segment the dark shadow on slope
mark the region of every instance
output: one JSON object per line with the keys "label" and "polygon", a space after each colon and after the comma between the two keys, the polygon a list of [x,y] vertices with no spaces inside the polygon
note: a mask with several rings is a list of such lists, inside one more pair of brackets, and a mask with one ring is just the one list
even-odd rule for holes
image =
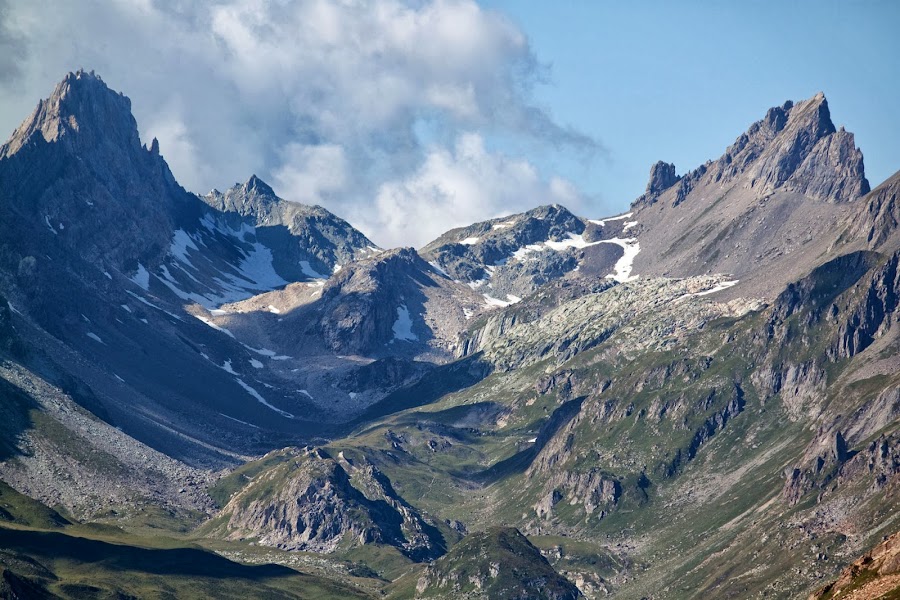
{"label": "dark shadow on slope", "polygon": [[828,308],[836,298],[860,280],[866,272],[876,264],[880,256],[876,252],[856,251],[838,257],[814,269],[810,274],[796,282],[790,284],[778,297],[775,303],[774,315],[784,319],[800,310],[808,310],[816,321],[824,309]]}
{"label": "dark shadow on slope", "polygon": [[72,536],[63,533],[16,530],[0,527],[0,547],[10,551],[22,552],[28,555],[55,560],[65,559],[85,563],[99,564],[114,571],[134,571],[160,575],[205,577],[226,579],[239,578],[254,580],[266,578],[298,575],[297,571],[283,566],[272,564],[253,566],[233,562],[214,553],[192,548],[164,549],[151,549],[122,545]]}
{"label": "dark shadow on slope", "polygon": [[580,412],[585,396],[566,402],[556,409],[541,428],[533,445],[503,460],[480,472],[473,474],[470,478],[478,483],[489,485],[508,476],[524,472],[553,437],[560,431]]}
{"label": "dark shadow on slope", "polygon": [[492,366],[481,360],[481,354],[479,353],[449,364],[436,367],[413,385],[396,391],[371,406],[357,418],[346,425],[348,430],[381,417],[411,408],[430,404],[447,395],[472,386],[483,380],[491,373]]}
{"label": "dark shadow on slope", "polygon": [[31,414],[31,410],[39,410],[39,405],[28,395],[19,388],[4,379],[0,379],[0,461],[4,461],[17,456],[24,454],[24,450],[20,446],[20,437],[25,431],[33,428],[34,424]]}

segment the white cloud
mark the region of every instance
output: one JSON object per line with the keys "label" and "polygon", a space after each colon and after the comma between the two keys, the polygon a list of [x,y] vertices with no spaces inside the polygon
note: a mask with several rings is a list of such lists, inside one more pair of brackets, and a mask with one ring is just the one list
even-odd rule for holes
{"label": "white cloud", "polygon": [[[431,122],[440,139],[454,140],[464,130],[577,150],[596,148],[594,141],[557,125],[549,115],[532,103],[531,92],[543,74],[524,34],[500,13],[484,9],[472,0],[230,0],[165,2],[160,0],[86,0],[62,3],[51,0],[9,0],[6,22],[0,30],[0,49],[14,41],[20,55],[11,71],[0,58],[0,129],[11,131],[66,72],[82,67],[98,71],[113,88],[130,95],[144,142],[155,136],[177,179],[190,190],[202,192],[244,180],[253,172],[276,185],[276,191],[290,200],[320,203],[370,230],[365,231],[381,244],[419,242],[421,235],[401,240],[393,226],[378,217],[372,198],[381,203],[386,189],[410,184],[427,172],[435,182],[443,156],[447,180],[442,185],[462,195],[460,172],[475,173],[464,148],[441,150],[424,145],[416,133],[417,122]],[[527,181],[538,180],[533,168],[523,161],[488,158],[510,180],[515,172]],[[485,210],[504,210],[498,198],[515,199],[494,186],[491,199],[483,186],[479,193]],[[565,197],[564,189],[551,182],[548,189],[553,196]],[[490,215],[475,206],[464,214],[482,218]]]}
{"label": "white cloud", "polygon": [[291,143],[285,149],[283,155],[283,164],[273,174],[279,189],[288,192],[291,201],[312,204],[324,204],[329,197],[346,190],[348,167],[346,157],[342,147],[334,144],[326,144],[314,146]]}
{"label": "white cloud", "polygon": [[437,148],[431,150],[421,168],[404,180],[388,182],[380,186],[375,203],[375,210],[363,216],[363,226],[379,232],[387,245],[423,245],[449,229],[486,219],[526,210],[542,204],[565,203],[569,208],[578,210],[582,200],[572,184],[559,178],[553,178],[549,183],[542,180],[536,170],[530,163],[486,151],[481,135],[467,133],[460,136],[453,151]]}

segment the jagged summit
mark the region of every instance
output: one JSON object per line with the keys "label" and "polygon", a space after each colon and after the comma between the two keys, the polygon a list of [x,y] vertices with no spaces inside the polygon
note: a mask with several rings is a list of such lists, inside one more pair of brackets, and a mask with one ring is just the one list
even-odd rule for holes
{"label": "jagged summit", "polygon": [[272,187],[262,180],[254,173],[243,186],[248,192],[254,192],[261,195],[270,196],[275,196],[275,193]]}
{"label": "jagged summit", "polygon": [[[73,150],[89,152],[97,147],[112,144],[123,145],[135,150],[140,148],[137,125],[131,113],[131,103],[129,98],[110,89],[100,77],[93,72],[79,71],[67,73],[48,98],[40,101],[30,117],[25,120],[13,134],[9,141],[0,148],[0,159],[13,155],[39,136],[47,143],[63,143]],[[156,148],[158,154],[158,142]]]}
{"label": "jagged summit", "polygon": [[722,156],[678,177],[673,165],[661,162],[652,166],[647,191],[632,204],[632,219],[637,225],[629,231],[637,237],[641,250],[634,263],[634,272],[644,276],[661,275],[678,277],[711,273],[729,273],[747,284],[754,277],[753,294],[761,298],[778,292],[784,284],[807,270],[829,242],[824,241],[849,214],[861,210],[855,201],[870,192],[861,152],[855,145],[853,134],[835,127],[825,94],[821,93],[799,102],[787,101],[768,110],[730,145]]}
{"label": "jagged summit", "polygon": [[324,278],[339,266],[369,255],[378,249],[374,243],[348,223],[321,206],[311,206],[286,200],[277,195],[271,186],[254,174],[244,183],[237,183],[223,193],[215,189],[201,199],[208,205],[225,215],[231,226],[240,229],[241,224],[257,228],[257,237],[275,252],[277,267],[288,279]]}
{"label": "jagged summit", "polygon": [[871,188],[865,176],[862,152],[855,145],[854,135],[843,128],[835,129],[825,95],[820,91],[814,97],[796,104],[788,99],[784,104],[769,109],[764,118],[756,122],[731,145],[719,159],[710,161],[679,178],[675,176],[674,166],[661,162],[652,167],[647,191],[634,202],[634,208],[654,204],[665,190],[674,189],[671,205],[677,205],[684,201],[693,189],[710,184],[722,186],[738,183],[762,196],[778,190],[799,193],[814,199],[833,202],[851,201],[868,193]]}

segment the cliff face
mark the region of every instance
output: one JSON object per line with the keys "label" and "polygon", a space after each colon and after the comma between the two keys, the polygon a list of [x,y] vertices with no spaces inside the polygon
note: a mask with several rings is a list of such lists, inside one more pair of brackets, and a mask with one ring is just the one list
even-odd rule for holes
{"label": "cliff face", "polygon": [[370,464],[354,464],[342,458],[335,459],[319,449],[305,452],[292,452],[287,461],[263,473],[232,497],[221,513],[223,533],[232,538],[258,538],[259,543],[286,549],[328,553],[365,544],[393,545],[415,560],[427,560],[445,552],[445,543],[439,531],[395,492],[389,480]]}
{"label": "cliff face", "polygon": [[203,201],[226,216],[226,220],[233,228],[240,229],[242,223],[255,228],[258,240],[273,251],[275,269],[287,280],[309,280],[317,277],[326,278],[344,265],[378,252],[379,248],[361,233],[346,222],[320,206],[308,206],[279,198],[268,184],[254,175],[246,182],[234,186],[223,193],[214,190],[204,197]]}
{"label": "cliff face", "polygon": [[98,76],[80,71],[68,75],[0,149],[0,187],[4,200],[0,207],[5,225],[16,224],[3,238],[15,240],[17,246],[24,249],[36,245],[61,246],[92,263],[127,270],[138,262],[155,263],[163,259],[176,224],[184,215],[199,214],[200,203],[175,182],[154,140],[150,147],[141,146],[128,98],[109,89]]}
{"label": "cliff face", "polygon": [[634,261],[633,272],[646,276],[687,276],[708,273],[729,273],[741,280],[742,294],[772,299],[784,286],[811,271],[837,238],[844,224],[862,210],[860,199],[870,191],[864,171],[863,157],[850,132],[835,128],[824,94],[795,104],[791,101],[769,110],[764,118],[751,125],[721,156],[679,177],[672,166],[661,162],[653,166],[646,193],[633,203],[631,232],[641,248]]}

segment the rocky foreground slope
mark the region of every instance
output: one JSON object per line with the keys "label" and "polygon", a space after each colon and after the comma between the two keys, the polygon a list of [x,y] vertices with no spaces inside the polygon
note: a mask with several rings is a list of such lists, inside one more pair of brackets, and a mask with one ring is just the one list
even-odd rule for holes
{"label": "rocky foreground slope", "polygon": [[[693,598],[803,597],[834,579],[847,564],[897,528],[900,427],[897,175],[870,191],[852,134],[834,127],[824,95],[772,109],[717,159],[682,176],[664,162],[653,166],[647,191],[625,215],[592,221],[552,205],[450,231],[421,250],[382,250],[326,209],[288,203],[257,177],[201,199],[177,186],[155,142],[142,146],[127,98],[108,89],[95,74],[71,73],[0,150],[0,388],[4,394],[0,477],[18,491],[55,507],[68,526],[1,514],[0,534],[23,541],[1,556],[5,589],[35,589],[76,597],[72,572],[23,537],[70,526],[128,544],[177,545],[186,539],[244,563],[277,562],[335,584],[334,593],[404,597]],[[131,594],[102,571],[102,590]],[[293,596],[261,574],[267,592]]]}

